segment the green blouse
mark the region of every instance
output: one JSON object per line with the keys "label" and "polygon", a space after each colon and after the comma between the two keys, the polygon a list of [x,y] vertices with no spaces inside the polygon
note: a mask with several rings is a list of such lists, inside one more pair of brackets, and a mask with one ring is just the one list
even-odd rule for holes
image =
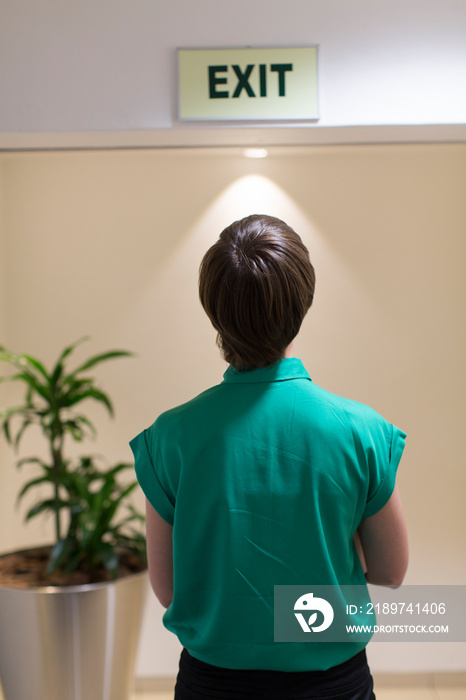
{"label": "green blouse", "polygon": [[228,668],[294,671],[325,670],[352,657],[365,646],[365,642],[274,643],[274,585],[365,585],[365,579],[352,538],[362,518],[372,516],[388,502],[393,490],[406,435],[367,406],[333,395],[315,385],[299,359],[286,358],[269,367],[240,372],[229,366],[222,382],[184,404],[160,414],[154,424],[131,441],[138,481],[151,505],[173,527],[174,595],[163,621],[193,656],[207,663]]}

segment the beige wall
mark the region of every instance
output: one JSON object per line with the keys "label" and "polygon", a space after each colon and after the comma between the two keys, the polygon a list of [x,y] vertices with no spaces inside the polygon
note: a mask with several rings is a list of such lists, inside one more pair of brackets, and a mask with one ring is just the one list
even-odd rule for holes
{"label": "beige wall", "polygon": [[5,261],[5,251],[6,235],[5,231],[6,227],[5,215],[6,217],[4,197],[4,164],[0,158],[0,337],[4,338],[5,330],[5,312],[6,308],[5,289],[5,272],[6,268]]}
{"label": "beige wall", "polygon": [[[12,529],[11,516],[11,500],[15,498],[13,481],[15,476],[11,474],[10,461],[11,463],[10,452],[4,440],[2,435],[0,439],[0,461],[1,465],[0,472],[0,533],[9,534]],[[5,275],[6,271],[6,221],[4,164],[0,156],[0,346],[6,343],[6,296],[7,288]],[[8,388],[4,385],[0,385],[0,410],[7,404]],[[9,546],[8,539],[0,534],[0,552]],[[3,511],[6,511],[6,517],[3,517]]]}
{"label": "beige wall", "polygon": [[5,214],[4,191],[4,168],[3,163],[0,159],[0,336],[4,338],[5,328],[5,249]]}
{"label": "beige wall", "polygon": [[[127,441],[163,411],[220,380],[225,367],[214,346],[214,334],[199,305],[196,292],[197,266],[204,251],[230,221],[253,212],[276,214],[296,228],[308,246],[317,270],[318,283],[315,303],[298,339],[297,349],[315,382],[334,392],[368,403],[408,433],[408,444],[399,477],[411,538],[411,562],[407,583],[466,583],[464,494],[466,490],[465,463],[461,438],[465,422],[465,279],[463,267],[466,252],[464,188],[466,173],[466,144],[408,146],[350,146],[273,151],[266,161],[245,160],[239,150],[190,150],[3,154],[0,160],[6,218],[6,270],[1,283],[7,302],[5,343],[14,350],[35,353],[51,364],[61,347],[85,334],[92,337],[81,353],[121,347],[137,352],[137,358],[102,367],[99,376],[114,400],[117,418],[112,422],[96,408],[101,439],[89,448],[115,459],[131,459]],[[433,670],[464,669],[464,645],[371,645],[371,657],[374,670]],[[49,539],[48,524],[22,525],[22,515],[14,507],[14,494],[20,481],[11,464],[0,471],[0,550]],[[161,627],[159,606],[150,600],[138,663],[139,676],[174,673],[178,643]],[[36,449],[33,436],[28,448]]]}

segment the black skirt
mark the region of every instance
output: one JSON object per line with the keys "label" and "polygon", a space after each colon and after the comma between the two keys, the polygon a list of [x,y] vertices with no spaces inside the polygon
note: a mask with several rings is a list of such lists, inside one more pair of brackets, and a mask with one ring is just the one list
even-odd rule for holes
{"label": "black skirt", "polygon": [[345,662],[325,671],[296,672],[241,670],[220,668],[200,661],[190,655],[184,648],[180,658],[179,671],[175,688],[175,700],[366,700],[375,700],[373,689],[373,680],[367,662],[365,649]]}

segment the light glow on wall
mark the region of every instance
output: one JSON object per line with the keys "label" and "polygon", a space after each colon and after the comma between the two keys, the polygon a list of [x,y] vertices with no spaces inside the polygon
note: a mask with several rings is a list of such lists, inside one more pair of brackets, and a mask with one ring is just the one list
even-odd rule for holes
{"label": "light glow on wall", "polygon": [[[295,217],[298,206],[286,192],[268,177],[257,173],[251,173],[237,179],[216,198],[206,214],[208,220],[224,221],[223,229],[233,221],[251,214],[269,214],[286,220]],[[213,231],[217,230],[218,226],[213,226]]]}

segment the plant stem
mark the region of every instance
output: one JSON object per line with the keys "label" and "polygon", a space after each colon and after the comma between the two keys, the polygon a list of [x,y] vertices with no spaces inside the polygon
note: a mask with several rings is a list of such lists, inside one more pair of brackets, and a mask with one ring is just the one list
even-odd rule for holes
{"label": "plant stem", "polygon": [[58,433],[51,437],[52,460],[54,490],[55,510],[55,531],[56,542],[57,544],[61,537],[61,525],[59,501],[59,495],[60,481],[63,464],[63,435],[60,429]]}

